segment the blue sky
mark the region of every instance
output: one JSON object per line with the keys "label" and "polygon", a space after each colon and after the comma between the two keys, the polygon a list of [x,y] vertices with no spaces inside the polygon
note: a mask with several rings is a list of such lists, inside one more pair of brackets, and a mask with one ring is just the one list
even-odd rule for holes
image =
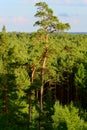
{"label": "blue sky", "polygon": [[69,31],[72,32],[87,32],[87,0],[0,0],[0,32],[1,30],[3,25],[5,25],[8,32],[9,31],[26,32],[30,32],[35,31],[38,29],[35,27],[33,27],[33,25],[36,20],[36,17],[35,19],[34,15],[36,12],[36,7],[34,6],[36,2],[42,1],[47,2],[47,3],[51,9],[52,8],[54,12],[54,15],[58,17],[60,21],[65,23],[68,22],[70,24],[71,28]]}

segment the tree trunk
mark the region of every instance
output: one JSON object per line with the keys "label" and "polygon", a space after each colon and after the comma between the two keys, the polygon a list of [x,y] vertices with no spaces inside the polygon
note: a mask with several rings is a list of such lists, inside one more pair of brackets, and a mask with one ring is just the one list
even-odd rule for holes
{"label": "tree trunk", "polygon": [[41,78],[42,86],[41,84],[40,95],[40,113],[39,117],[40,115],[39,120],[39,130],[42,130],[41,123],[41,119],[43,107],[43,97],[44,83],[44,77],[46,66],[46,62],[47,58],[46,53],[48,52],[45,52],[45,55],[42,67]]}
{"label": "tree trunk", "polygon": [[40,97],[40,108],[41,112],[43,108],[43,98],[42,100],[43,96],[44,83],[44,76],[46,67],[46,63],[47,57],[45,55],[42,67],[41,78],[42,86],[41,84]]}
{"label": "tree trunk", "polygon": [[31,90],[28,96],[29,105],[28,112],[29,114],[28,119],[29,123],[28,127],[30,130],[31,120],[31,108],[32,110],[31,103]]}
{"label": "tree trunk", "polygon": [[[31,89],[28,96],[29,104],[29,111],[28,109],[29,117],[28,116],[29,124],[29,130],[30,128],[31,122],[31,118],[32,108],[32,104],[31,102],[32,98],[31,100],[32,96],[32,92]],[[36,69],[36,65],[35,67],[34,65],[31,77],[31,83],[35,82],[34,81],[34,77]]]}
{"label": "tree trunk", "polygon": [[44,82],[44,76],[46,68],[47,57],[48,51],[48,43],[47,45],[48,41],[48,33],[45,38],[46,43],[45,50],[44,54],[43,55],[44,60],[43,61],[41,75],[41,81],[42,83],[40,93],[40,111],[42,111],[43,107],[43,96]]}
{"label": "tree trunk", "polygon": [[47,34],[45,38],[46,43],[48,43],[48,35],[50,34]]}

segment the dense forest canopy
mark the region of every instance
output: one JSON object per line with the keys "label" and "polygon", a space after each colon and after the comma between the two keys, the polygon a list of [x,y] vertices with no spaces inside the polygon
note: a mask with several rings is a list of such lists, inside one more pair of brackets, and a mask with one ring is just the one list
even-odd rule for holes
{"label": "dense forest canopy", "polygon": [[87,34],[68,34],[63,31],[67,29],[70,29],[70,25],[67,23],[61,23],[57,17],[53,15],[53,10],[49,8],[45,2],[39,2],[34,5],[37,7],[37,11],[35,15],[38,19],[33,26],[39,25],[40,29],[36,32],[28,33],[6,32],[6,28],[4,25],[2,28],[2,32],[0,32],[0,126],[1,130],[12,130],[16,129],[25,130],[48,130],[46,129],[55,130],[87,130]]}

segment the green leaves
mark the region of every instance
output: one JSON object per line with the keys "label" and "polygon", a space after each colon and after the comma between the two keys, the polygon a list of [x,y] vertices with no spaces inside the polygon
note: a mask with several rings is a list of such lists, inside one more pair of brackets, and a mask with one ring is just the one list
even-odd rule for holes
{"label": "green leaves", "polygon": [[53,10],[49,8],[47,4],[44,2],[39,2],[34,5],[37,7],[37,14],[36,12],[35,17],[38,17],[39,19],[40,20],[36,21],[34,25],[38,25],[44,29],[44,30],[48,32],[52,32],[62,30],[62,31],[66,29],[66,30],[70,29],[70,25],[67,23],[64,24],[58,21],[60,20],[55,16],[54,17]]}
{"label": "green leaves", "polygon": [[[68,130],[83,130],[87,129],[86,115],[83,116],[79,112],[79,108],[75,108],[74,105],[64,106],[60,105],[57,101],[55,104],[55,100],[58,99],[63,103],[69,103],[72,99],[74,103],[79,93],[79,97],[77,106],[80,106],[86,109],[87,103],[87,44],[87,35],[73,35],[65,33],[52,33],[55,31],[63,31],[70,28],[70,25],[67,23],[61,23],[57,17],[53,15],[53,10],[49,8],[45,2],[36,3],[37,11],[35,17],[40,18],[35,23],[35,25],[39,25],[40,29],[36,32],[30,34],[26,33],[17,33],[15,32],[11,33],[7,33],[4,26],[0,35],[0,121],[3,128],[5,123],[5,129],[9,129],[13,127],[16,128],[20,128],[22,126],[26,126],[22,128],[26,130],[30,122],[31,129],[38,129],[38,124],[42,123],[42,127],[45,129],[52,129],[52,123],[54,120],[53,127],[54,130],[59,130],[63,129]],[[29,123],[29,113],[30,112],[31,119]],[[80,114],[83,118],[83,119],[80,118]],[[56,105],[53,107],[53,103]],[[41,113],[41,119],[39,116]],[[41,89],[41,94],[40,92]],[[85,123],[84,121],[85,118]]]}
{"label": "green leaves", "polygon": [[71,104],[68,106],[63,106],[58,103],[60,102],[56,102],[54,106],[54,111],[55,109],[54,115],[52,117],[54,122],[53,125],[54,130],[58,130],[56,129],[62,130],[60,129],[69,130],[84,130],[85,125],[86,126],[84,121],[85,120],[81,119],[80,120],[79,111],[75,106],[74,108],[73,104]]}
{"label": "green leaves", "polygon": [[75,74],[75,82],[77,87],[79,87],[86,88],[87,86],[87,82],[86,84],[87,80],[87,72],[85,68],[84,69],[84,64],[80,63],[82,64],[79,64],[77,68],[78,68],[76,73]]}

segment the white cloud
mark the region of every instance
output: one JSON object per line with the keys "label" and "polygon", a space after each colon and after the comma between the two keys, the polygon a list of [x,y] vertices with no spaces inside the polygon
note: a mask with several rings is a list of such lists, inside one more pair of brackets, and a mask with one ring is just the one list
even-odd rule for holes
{"label": "white cloud", "polygon": [[65,0],[66,3],[69,4],[73,3],[73,0]]}
{"label": "white cloud", "polygon": [[30,21],[28,19],[23,17],[24,16],[18,16],[20,17],[15,17],[9,20],[12,22],[17,23],[23,24],[24,23],[26,23]]}
{"label": "white cloud", "polygon": [[2,18],[0,18],[0,23],[5,22],[5,18],[0,17]]}
{"label": "white cloud", "polygon": [[34,0],[30,1],[26,0],[22,0],[21,2],[18,2],[18,4],[23,5],[27,5],[36,4],[34,3],[39,2],[39,0]]}
{"label": "white cloud", "polygon": [[87,4],[87,0],[83,0],[83,2]]}
{"label": "white cloud", "polygon": [[21,24],[26,23],[30,23],[30,20],[27,18],[22,17],[24,16],[17,16],[19,17],[6,18],[4,18],[0,17],[0,23],[17,23]]}
{"label": "white cloud", "polygon": [[78,18],[74,18],[74,20],[73,18],[71,22],[74,24],[78,24],[79,23],[79,19]]}

